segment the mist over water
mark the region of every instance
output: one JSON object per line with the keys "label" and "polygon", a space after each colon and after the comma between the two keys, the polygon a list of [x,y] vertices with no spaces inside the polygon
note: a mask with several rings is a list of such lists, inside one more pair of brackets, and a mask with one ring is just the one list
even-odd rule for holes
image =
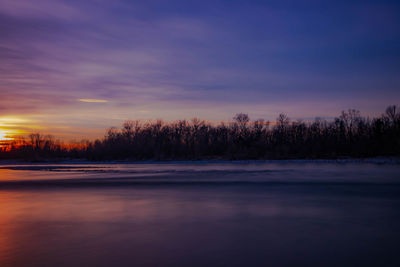
{"label": "mist over water", "polygon": [[333,266],[395,266],[400,264],[397,254],[400,235],[400,164],[312,162],[247,162],[231,163],[225,162],[122,164],[64,164],[0,165],[0,266],[268,266],[302,265]]}

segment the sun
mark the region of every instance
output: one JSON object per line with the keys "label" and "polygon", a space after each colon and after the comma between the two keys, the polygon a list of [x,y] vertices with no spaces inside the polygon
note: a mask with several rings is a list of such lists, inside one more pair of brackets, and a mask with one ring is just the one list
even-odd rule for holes
{"label": "sun", "polygon": [[4,141],[11,140],[13,139],[8,137],[9,135],[6,131],[2,130],[0,130],[0,141]]}

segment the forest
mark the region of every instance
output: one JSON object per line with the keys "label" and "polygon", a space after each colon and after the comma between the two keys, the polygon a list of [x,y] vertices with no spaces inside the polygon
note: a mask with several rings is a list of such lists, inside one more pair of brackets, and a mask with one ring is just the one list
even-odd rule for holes
{"label": "forest", "polygon": [[331,120],[317,118],[312,121],[291,120],[286,114],[280,114],[274,122],[260,120],[251,121],[247,114],[241,113],[235,115],[232,121],[213,124],[197,118],[166,123],[161,120],[153,121],[127,120],[120,129],[112,128],[107,130],[104,138],[92,141],[83,141],[76,145],[65,144],[51,136],[32,133],[28,137],[15,139],[0,146],[0,159],[34,161],[78,159],[94,161],[121,160],[193,160],[216,159],[234,160],[255,159],[319,159],[362,158],[382,156],[395,157],[400,156],[400,113],[397,107],[393,105],[388,107],[381,116],[374,118],[363,118],[358,110],[351,109],[344,111],[337,117]]}

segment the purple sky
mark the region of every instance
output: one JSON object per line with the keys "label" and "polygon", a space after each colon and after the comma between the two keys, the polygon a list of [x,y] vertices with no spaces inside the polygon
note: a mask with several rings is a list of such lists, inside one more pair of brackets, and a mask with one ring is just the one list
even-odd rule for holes
{"label": "purple sky", "polygon": [[334,117],[347,108],[360,109],[363,115],[371,116],[381,114],[387,105],[400,103],[400,3],[396,1],[195,1],[53,0],[0,0],[0,129],[48,132],[67,138],[76,138],[102,136],[107,127],[120,125],[126,119],[161,119],[170,120],[199,117],[213,121],[228,120],[237,112],[247,112],[252,119],[274,120],[281,111],[293,118]]}

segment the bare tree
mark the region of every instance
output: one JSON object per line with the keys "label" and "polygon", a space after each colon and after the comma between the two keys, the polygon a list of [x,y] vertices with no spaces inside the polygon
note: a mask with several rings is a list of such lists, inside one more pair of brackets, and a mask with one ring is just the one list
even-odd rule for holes
{"label": "bare tree", "polygon": [[247,124],[250,120],[249,116],[247,115],[249,114],[239,113],[237,114],[233,117],[233,118],[236,123],[238,123],[238,124],[242,129],[245,128],[246,128]]}
{"label": "bare tree", "polygon": [[397,111],[397,109],[396,105],[392,105],[388,107],[387,106],[386,113],[387,117],[392,121],[390,122],[395,122],[400,116],[400,115]]}
{"label": "bare tree", "polygon": [[280,128],[284,128],[288,126],[290,121],[289,117],[286,114],[282,113],[280,114],[279,115],[276,120],[277,124],[278,127]]}
{"label": "bare tree", "polygon": [[352,109],[342,112],[340,116],[331,122],[318,118],[313,122],[301,121],[291,122],[287,115],[280,113],[276,120],[276,126],[269,128],[269,122],[265,122],[261,119],[255,121],[249,127],[250,121],[248,114],[238,113],[233,117],[234,121],[212,125],[196,118],[190,121],[182,120],[171,123],[165,123],[160,120],[147,122],[135,121],[126,121],[120,129],[110,128],[103,139],[90,142],[86,141],[80,145],[65,145],[57,141],[53,137],[37,134],[31,134],[27,140],[13,141],[9,147],[0,149],[0,158],[18,158],[38,160],[48,157],[56,157],[83,158],[95,160],[133,159],[137,160],[152,159],[207,159],[211,158],[242,159],[268,159],[295,158],[319,158],[391,156],[400,156],[400,115],[396,106],[389,106],[381,117],[370,119],[366,119],[361,116],[359,111]]}

